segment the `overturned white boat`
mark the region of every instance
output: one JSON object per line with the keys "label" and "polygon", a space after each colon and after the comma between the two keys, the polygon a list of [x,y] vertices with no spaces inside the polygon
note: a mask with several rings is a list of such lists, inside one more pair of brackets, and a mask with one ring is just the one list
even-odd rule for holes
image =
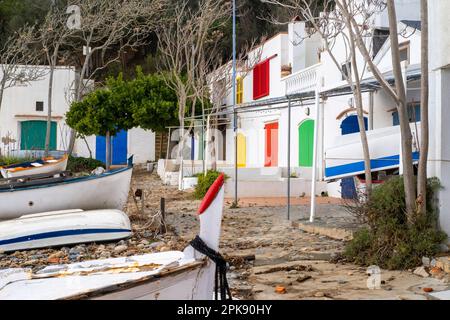
{"label": "overturned white boat", "polygon": [[5,183],[0,184],[0,220],[5,220],[17,218],[26,214],[63,210],[74,209],[92,210],[97,209],[115,209],[122,210],[128,198],[132,172],[131,158],[128,167],[113,170],[99,174],[95,174],[83,177],[73,177],[60,174],[47,178],[33,179],[13,179],[9,180]]}
{"label": "overturned white boat", "polygon": [[41,174],[64,171],[66,170],[68,159],[68,155],[66,154],[59,158],[50,157],[46,157],[32,161],[0,167],[0,172],[4,178],[10,178]]}
{"label": "overturned white boat", "polygon": [[16,219],[0,222],[0,251],[6,252],[11,251],[58,246],[90,242],[96,242],[118,240],[131,236],[131,228],[129,218],[123,211],[107,209],[105,210],[94,210],[90,211],[76,210],[67,210],[26,215]]}
{"label": "overturned white boat", "polygon": [[[222,174],[209,190],[202,203],[199,210],[200,224],[200,235],[183,252],[174,251],[128,257],[88,261],[66,265],[49,266],[35,273],[28,269],[8,269],[0,271],[0,300],[11,299],[127,299],[212,299],[214,295],[214,284],[220,282],[226,286],[226,278],[224,273],[226,266],[224,261],[217,252],[219,244],[224,194],[224,179]],[[198,248],[198,243],[205,248],[204,252],[214,259],[219,267],[220,275],[216,273],[216,264],[191,246]],[[222,288],[220,295],[223,299],[229,291]],[[220,296],[216,292],[216,298]]]}

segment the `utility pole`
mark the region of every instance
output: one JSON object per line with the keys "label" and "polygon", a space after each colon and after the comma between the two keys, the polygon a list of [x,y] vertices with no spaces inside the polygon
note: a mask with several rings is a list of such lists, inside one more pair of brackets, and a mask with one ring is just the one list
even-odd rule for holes
{"label": "utility pole", "polygon": [[237,189],[238,185],[238,151],[237,128],[237,124],[236,101],[236,0],[233,0],[232,25],[232,40],[233,56],[232,69],[233,67],[232,74],[233,102],[233,118],[234,140],[234,159],[235,182],[234,191],[234,206],[237,207],[238,203],[238,193]]}

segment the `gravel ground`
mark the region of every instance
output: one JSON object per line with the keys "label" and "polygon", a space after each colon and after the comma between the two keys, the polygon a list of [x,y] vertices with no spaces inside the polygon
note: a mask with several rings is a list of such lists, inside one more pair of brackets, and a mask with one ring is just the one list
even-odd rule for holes
{"label": "gravel ground", "polygon": [[[230,264],[229,278],[232,291],[235,297],[241,299],[427,299],[424,288],[432,288],[435,292],[448,288],[448,275],[443,274],[425,278],[415,275],[410,271],[382,271],[382,287],[378,290],[369,290],[366,285],[367,277],[366,268],[340,262],[335,259],[346,244],[342,241],[304,232],[295,227],[286,218],[286,211],[283,199],[242,199],[240,208],[230,209],[231,201],[227,199],[224,212],[221,241],[221,252],[228,260]],[[79,245],[70,247],[24,251],[5,254],[0,253],[0,268],[21,267],[30,267],[36,270],[51,264],[67,263],[92,259],[123,256],[172,250],[182,250],[186,245],[198,232],[199,227],[196,212],[200,201],[193,199],[191,192],[179,192],[176,187],[164,186],[155,174],[151,175],[143,170],[135,170],[133,177],[129,200],[125,210],[131,218],[133,230],[132,238],[114,243]],[[344,219],[348,221],[348,215],[337,199],[319,198],[317,215],[320,220]],[[293,201],[292,220],[302,220],[308,216],[308,199],[298,198]],[[167,232],[161,234],[159,207],[162,195],[166,200],[166,213],[165,217]],[[142,198],[135,201],[134,195],[137,189],[142,189]]]}

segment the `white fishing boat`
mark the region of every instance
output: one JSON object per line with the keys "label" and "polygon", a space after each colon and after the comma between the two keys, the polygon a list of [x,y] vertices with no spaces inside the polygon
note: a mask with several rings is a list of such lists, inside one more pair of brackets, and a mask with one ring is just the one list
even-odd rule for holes
{"label": "white fishing boat", "polygon": [[59,159],[52,157],[46,157],[32,161],[0,167],[1,174],[5,178],[10,178],[41,174],[64,171],[66,170],[68,159],[68,155],[66,154]]}
{"label": "white fishing boat", "polygon": [[55,178],[30,180],[20,179],[0,185],[0,220],[14,219],[24,215],[43,212],[74,209],[90,210],[99,209],[115,209],[122,210],[128,198],[129,191],[132,173],[132,165],[130,159],[128,167],[113,170],[99,174],[94,174],[89,176],[81,177],[59,176]]}
{"label": "white fishing boat", "polygon": [[79,209],[77,210],[66,210],[26,215],[16,219],[0,222],[0,251],[4,252],[49,247],[60,246],[79,243],[109,241],[122,239],[131,236],[131,228],[128,216],[122,211],[109,209],[103,210],[84,211]]}
{"label": "white fishing boat", "polygon": [[[210,299],[214,297],[215,272],[216,264],[212,261],[189,245],[183,252],[174,251],[119,258],[88,261],[73,264],[49,266],[37,272],[21,268],[0,270],[0,300],[12,299],[16,300],[21,299],[31,300],[40,299],[147,299],[155,300],[162,299]],[[223,176],[222,174],[209,190],[199,209],[200,233],[195,243],[202,242],[218,256],[217,252],[219,243],[224,197]],[[221,259],[221,275],[220,282],[227,282],[224,273],[225,263]],[[223,289],[219,297],[224,298]]]}

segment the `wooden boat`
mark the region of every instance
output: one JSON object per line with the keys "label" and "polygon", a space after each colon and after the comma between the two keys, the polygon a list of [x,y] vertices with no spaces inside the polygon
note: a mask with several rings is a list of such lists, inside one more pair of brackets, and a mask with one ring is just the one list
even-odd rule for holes
{"label": "wooden boat", "polygon": [[[11,299],[138,299],[176,299],[212,299],[214,295],[215,263],[198,252],[192,246],[188,246],[183,252],[174,251],[119,258],[88,261],[65,265],[49,266],[37,272],[21,268],[0,270],[0,300]],[[224,179],[222,174],[216,181],[206,195],[199,209],[200,229],[199,236],[210,249],[218,251],[224,196]]]}
{"label": "wooden boat", "polygon": [[68,158],[67,154],[56,160],[54,157],[46,157],[32,161],[0,167],[1,174],[5,178],[10,178],[47,173],[65,171],[67,166]]}
{"label": "wooden boat", "polygon": [[118,240],[131,236],[131,228],[129,219],[127,215],[120,210],[107,210],[94,210],[90,211],[76,210],[67,210],[26,215],[16,219],[0,222],[0,251],[4,252],[29,249],[59,246],[81,243]]}
{"label": "wooden boat", "polygon": [[92,175],[83,177],[72,177],[69,175],[59,174],[46,178],[26,180],[26,177],[9,182],[0,186],[0,220],[5,220],[18,218],[23,215],[43,212],[74,209],[90,210],[99,209],[116,209],[121,210],[127,201],[130,186],[132,171],[132,161],[130,158],[128,167],[113,170],[96,175]]}

